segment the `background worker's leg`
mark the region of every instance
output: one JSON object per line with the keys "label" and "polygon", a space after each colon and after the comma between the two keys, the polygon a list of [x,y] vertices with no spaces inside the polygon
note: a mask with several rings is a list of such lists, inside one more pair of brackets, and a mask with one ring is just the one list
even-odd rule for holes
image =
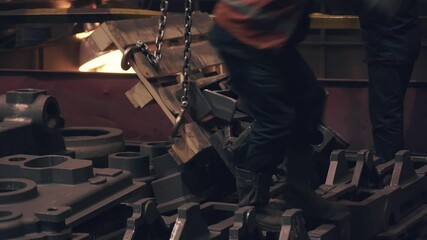
{"label": "background worker's leg", "polygon": [[385,162],[393,159],[397,151],[404,149],[404,135],[403,106],[406,89],[412,72],[413,64],[392,65],[379,62],[370,63],[368,67],[369,71],[369,109],[372,126],[373,136],[376,153],[380,158],[381,162]]}
{"label": "background worker's leg", "polygon": [[366,53],[368,65],[369,79],[369,110],[373,133],[374,145],[381,162],[385,162],[393,159],[396,152],[404,148],[403,129],[403,107],[405,91],[410,78],[414,62],[417,58],[421,47],[421,37],[419,20],[417,8],[417,0],[361,0],[356,3],[359,15],[362,36],[365,42]]}

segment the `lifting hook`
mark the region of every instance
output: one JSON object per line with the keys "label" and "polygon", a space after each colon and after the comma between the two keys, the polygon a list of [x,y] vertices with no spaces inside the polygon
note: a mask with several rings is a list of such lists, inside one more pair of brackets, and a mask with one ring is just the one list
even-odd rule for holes
{"label": "lifting hook", "polygon": [[122,59],[121,60],[121,68],[124,70],[129,70],[131,66],[130,63],[130,59],[132,59],[135,53],[138,52],[142,52],[146,57],[151,66],[157,71],[159,70],[159,64],[158,60],[154,54],[148,52],[143,42],[136,42],[138,43],[129,46],[125,48]]}

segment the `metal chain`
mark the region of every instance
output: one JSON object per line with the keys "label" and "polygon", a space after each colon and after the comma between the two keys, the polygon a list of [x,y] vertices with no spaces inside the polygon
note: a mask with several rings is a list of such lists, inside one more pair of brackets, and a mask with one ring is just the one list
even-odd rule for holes
{"label": "metal chain", "polygon": [[159,62],[157,56],[150,52],[148,45],[144,42],[144,41],[140,40],[136,43],[136,47],[139,48],[139,49],[147,59],[152,66],[157,70],[158,68]]}
{"label": "metal chain", "polygon": [[181,73],[183,77],[183,83],[182,81],[183,91],[183,95],[181,98],[181,110],[176,120],[172,131],[171,138],[174,139],[177,137],[179,128],[183,121],[184,117],[189,105],[190,80],[189,79],[191,71],[189,64],[191,57],[191,49],[192,35],[191,31],[192,23],[192,0],[185,0],[185,17],[184,22],[185,26],[184,41],[184,62]]}
{"label": "metal chain", "polygon": [[[176,138],[179,128],[183,121],[184,115],[188,109],[189,103],[190,81],[189,79],[191,70],[189,64],[191,57],[191,49],[192,35],[191,31],[192,23],[192,0],[185,0],[185,16],[184,23],[185,27],[184,40],[184,62],[181,73],[183,77],[182,87],[183,85],[183,95],[181,98],[181,110],[176,119],[171,135],[172,139]],[[162,57],[161,52],[167,19],[168,0],[162,0],[160,6],[161,14],[158,23],[158,33],[155,41],[156,49],[153,53],[151,53],[146,43],[141,40],[134,45],[126,48],[124,52],[121,65],[124,70],[128,70],[130,67],[128,60],[135,52],[139,51],[144,54],[151,65],[158,71],[159,61]]]}
{"label": "metal chain", "polygon": [[130,68],[129,59],[134,53],[138,51],[142,52],[147,59],[150,64],[158,71],[159,65],[159,61],[161,58],[161,47],[162,49],[164,35],[167,21],[167,16],[169,1],[167,0],[162,0],[160,4],[160,9],[161,13],[158,20],[158,32],[155,41],[156,49],[153,54],[150,51],[148,46],[145,42],[141,40],[137,42],[134,46],[131,46],[125,49],[122,60],[121,65],[122,69],[127,70]]}
{"label": "metal chain", "polygon": [[162,0],[160,6],[161,15],[160,16],[158,22],[158,33],[155,41],[156,49],[154,53],[154,57],[155,56],[157,61],[159,61],[161,58],[161,50],[163,42],[164,35],[167,21],[168,1],[169,0]]}
{"label": "metal chain", "polygon": [[188,106],[189,96],[188,98],[189,92],[189,78],[191,70],[189,66],[189,62],[191,58],[191,48],[192,36],[191,32],[192,22],[192,0],[186,0],[185,3],[185,19],[184,48],[184,63],[182,69],[183,81],[182,86],[183,84],[183,95],[181,99],[181,107],[186,109]]}

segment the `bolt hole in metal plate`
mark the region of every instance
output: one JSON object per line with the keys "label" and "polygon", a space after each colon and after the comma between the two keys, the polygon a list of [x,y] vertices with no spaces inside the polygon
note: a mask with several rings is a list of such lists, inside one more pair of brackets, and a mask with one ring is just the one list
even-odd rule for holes
{"label": "bolt hole in metal plate", "polygon": [[[7,204],[32,198],[37,195],[37,189],[36,185],[33,181],[24,179],[6,178],[0,180],[0,204]],[[4,211],[1,208],[0,211]],[[6,211],[10,211],[7,208]]]}
{"label": "bolt hole in metal plate", "polygon": [[56,166],[67,161],[68,159],[64,157],[58,156],[47,156],[45,157],[37,158],[32,160],[25,163],[23,164],[27,167],[36,168],[43,168]]}
{"label": "bolt hole in metal plate", "polygon": [[12,220],[17,218],[21,216],[22,214],[19,212],[10,211],[6,209],[2,208],[0,210],[0,222],[3,222]]}
{"label": "bolt hole in metal plate", "polygon": [[171,142],[165,141],[152,141],[150,142],[146,142],[141,144],[140,147],[140,153],[143,155],[148,155],[150,159],[150,161],[156,157],[167,153],[169,148],[171,147]]}
{"label": "bolt hole in metal plate", "polygon": [[58,122],[60,114],[59,108],[57,103],[55,102],[48,102],[46,105],[44,110],[45,114],[45,119],[46,125],[50,128],[54,128],[58,127]]}
{"label": "bolt hole in metal plate", "polygon": [[26,184],[22,182],[8,181],[0,181],[0,194],[3,193],[5,193],[14,192],[24,188],[27,186]]}
{"label": "bolt hole in metal plate", "polygon": [[18,157],[13,157],[9,159],[8,160],[8,161],[15,162],[20,162],[26,160],[26,158]]}
{"label": "bolt hole in metal plate", "polygon": [[316,146],[317,145],[321,145],[324,140],[324,136],[322,132],[320,131],[316,131],[314,135],[311,140],[311,144]]}
{"label": "bolt hole in metal plate", "polygon": [[9,211],[0,211],[0,218],[6,217],[12,215],[13,213]]}

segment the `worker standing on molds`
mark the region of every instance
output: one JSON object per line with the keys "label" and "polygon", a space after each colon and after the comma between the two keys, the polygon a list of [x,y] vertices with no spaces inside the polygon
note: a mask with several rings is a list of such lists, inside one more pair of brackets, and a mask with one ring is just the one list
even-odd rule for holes
{"label": "worker standing on molds", "polygon": [[277,166],[287,157],[288,184],[283,195],[290,207],[302,208],[305,214],[317,217],[326,217],[337,211],[340,207],[317,196],[309,186],[309,180],[314,164],[310,156],[311,150],[310,139],[316,131],[321,119],[325,97],[325,93],[311,69],[296,49],[297,44],[302,40],[309,25],[309,11],[312,1],[305,0],[220,0],[214,8],[215,24],[210,35],[210,41],[220,52],[229,70],[232,90],[236,92],[248,108],[249,114],[254,120],[253,129],[248,144],[248,151],[245,159],[238,160],[236,170],[236,180],[240,206],[254,206],[259,225],[265,230],[280,230],[282,209],[277,209],[268,204],[271,177]]}

